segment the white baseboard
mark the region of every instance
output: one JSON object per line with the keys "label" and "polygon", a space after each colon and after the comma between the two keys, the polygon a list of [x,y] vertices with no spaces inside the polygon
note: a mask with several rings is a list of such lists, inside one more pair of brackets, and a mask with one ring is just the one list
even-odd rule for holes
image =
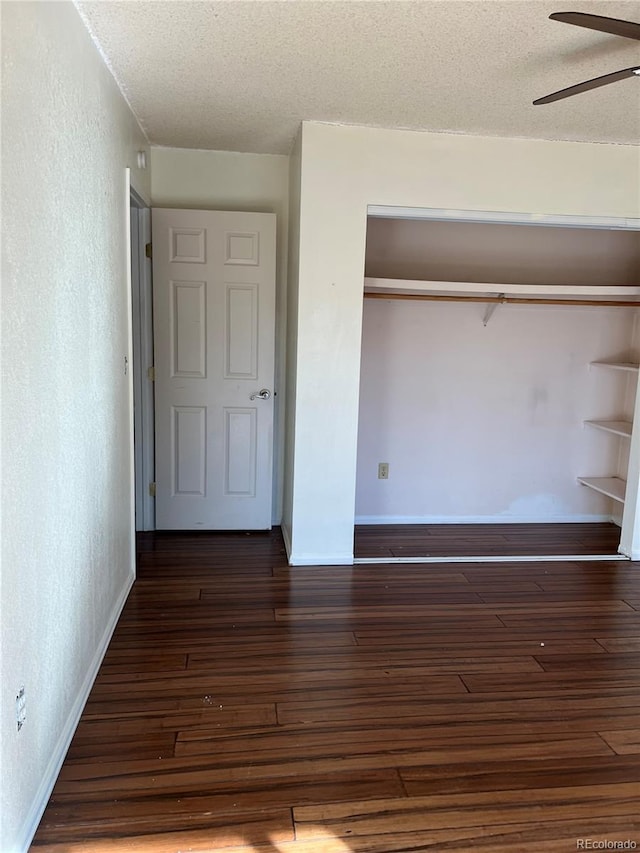
{"label": "white baseboard", "polygon": [[321,554],[317,555],[309,554],[289,554],[289,565],[294,566],[314,566],[318,567],[335,566],[351,566],[354,562],[353,554]]}
{"label": "white baseboard", "polygon": [[292,551],[291,538],[291,532],[288,526],[282,521],[280,527],[283,540],[284,544],[288,562],[290,563],[290,556]]}
{"label": "white baseboard", "polygon": [[597,523],[615,521],[610,515],[576,514],[578,515],[564,515],[544,517],[495,515],[489,516],[387,516],[356,516],[355,525],[396,525],[453,524],[501,524],[566,523]]}
{"label": "white baseboard", "polygon": [[353,565],[353,554],[297,554],[293,552],[290,529],[282,522],[281,529],[289,566],[336,566]]}
{"label": "white baseboard", "polygon": [[630,560],[634,562],[640,561],[640,551],[635,551],[631,549],[627,549],[623,547],[622,542],[618,550],[620,555],[624,555],[625,558]]}
{"label": "white baseboard", "polygon": [[21,841],[16,849],[23,853],[27,853],[45,809],[65,758],[85,705],[127,598],[135,579],[135,575],[130,575],[113,609],[108,623],[69,714],[66,725],[61,733],[22,829],[18,837]]}
{"label": "white baseboard", "polygon": [[533,555],[497,556],[493,555],[487,556],[450,556],[428,557],[396,557],[354,558],[354,565],[422,564],[446,564],[450,563],[467,564],[482,563],[559,562],[605,562],[628,561],[628,557],[621,554],[601,555]]}

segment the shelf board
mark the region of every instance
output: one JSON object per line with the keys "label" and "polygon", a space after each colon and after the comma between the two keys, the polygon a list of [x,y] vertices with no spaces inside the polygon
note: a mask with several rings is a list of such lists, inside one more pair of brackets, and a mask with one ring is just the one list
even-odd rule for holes
{"label": "shelf board", "polygon": [[625,362],[616,362],[594,361],[590,365],[598,366],[620,371],[633,372],[637,373],[640,367],[637,363]]}
{"label": "shelf board", "polygon": [[530,284],[526,285],[511,283],[470,282],[435,280],[398,279],[369,277],[364,277],[364,288],[366,292],[387,291],[410,293],[425,293],[444,294],[448,293],[485,295],[489,294],[493,295],[500,294],[522,297],[577,298],[600,300],[620,298],[640,303],[640,286],[590,285],[558,285]]}
{"label": "shelf board", "polygon": [[624,437],[630,437],[632,430],[632,423],[624,420],[586,420],[585,424],[598,429]]}
{"label": "shelf board", "polygon": [[578,477],[578,482],[586,486],[619,502],[624,503],[626,487],[626,482],[620,478],[616,477]]}

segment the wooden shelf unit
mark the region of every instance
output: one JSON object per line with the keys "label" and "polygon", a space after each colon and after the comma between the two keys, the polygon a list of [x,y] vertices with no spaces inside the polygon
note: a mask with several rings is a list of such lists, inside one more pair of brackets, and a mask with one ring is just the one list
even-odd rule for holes
{"label": "wooden shelf unit", "polygon": [[494,306],[501,304],[525,305],[530,304],[563,306],[624,307],[640,307],[640,287],[631,286],[545,285],[524,285],[513,283],[491,283],[456,281],[397,279],[364,277],[364,297],[372,299],[418,300],[435,301],[484,302]]}
{"label": "wooden shelf unit", "polygon": [[626,482],[622,479],[618,477],[579,477],[578,482],[590,488],[619,502],[624,503],[626,488]]}
{"label": "wooden shelf unit", "polygon": [[[624,504],[626,493],[626,480],[618,475],[609,477],[579,477],[578,482],[595,491]],[[585,420],[585,425],[598,429],[617,436],[621,439],[631,439],[633,428],[633,422],[621,419]],[[640,366],[637,362],[609,361],[593,361],[591,365],[625,374],[630,377],[639,372]]]}

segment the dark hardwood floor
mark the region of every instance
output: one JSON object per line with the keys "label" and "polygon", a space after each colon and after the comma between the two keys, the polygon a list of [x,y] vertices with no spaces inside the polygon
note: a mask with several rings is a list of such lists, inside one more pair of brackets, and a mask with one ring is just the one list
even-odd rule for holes
{"label": "dark hardwood floor", "polygon": [[419,851],[530,853],[601,849],[579,843],[629,842],[640,847],[640,563],[557,562],[288,568],[278,530],[271,534],[143,535],[139,543],[139,572],[31,849],[36,853],[165,853],[219,851],[230,853],[412,853]]}
{"label": "dark hardwood floor", "polygon": [[354,555],[359,558],[409,557],[536,556],[616,555],[620,539],[620,527],[610,522],[601,523],[523,524],[505,524],[359,525],[355,527]]}

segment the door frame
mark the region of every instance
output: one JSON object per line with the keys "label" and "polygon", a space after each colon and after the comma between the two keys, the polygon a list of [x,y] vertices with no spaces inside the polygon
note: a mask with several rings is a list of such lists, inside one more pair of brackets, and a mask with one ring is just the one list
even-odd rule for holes
{"label": "door frame", "polygon": [[153,342],[152,278],[151,260],[146,255],[146,245],[151,243],[151,212],[149,204],[130,186],[131,284],[132,337],[133,427],[134,482],[135,486],[135,531],[155,531],[155,502],[150,485],[155,481],[155,422],[153,381],[149,372],[154,363]]}

